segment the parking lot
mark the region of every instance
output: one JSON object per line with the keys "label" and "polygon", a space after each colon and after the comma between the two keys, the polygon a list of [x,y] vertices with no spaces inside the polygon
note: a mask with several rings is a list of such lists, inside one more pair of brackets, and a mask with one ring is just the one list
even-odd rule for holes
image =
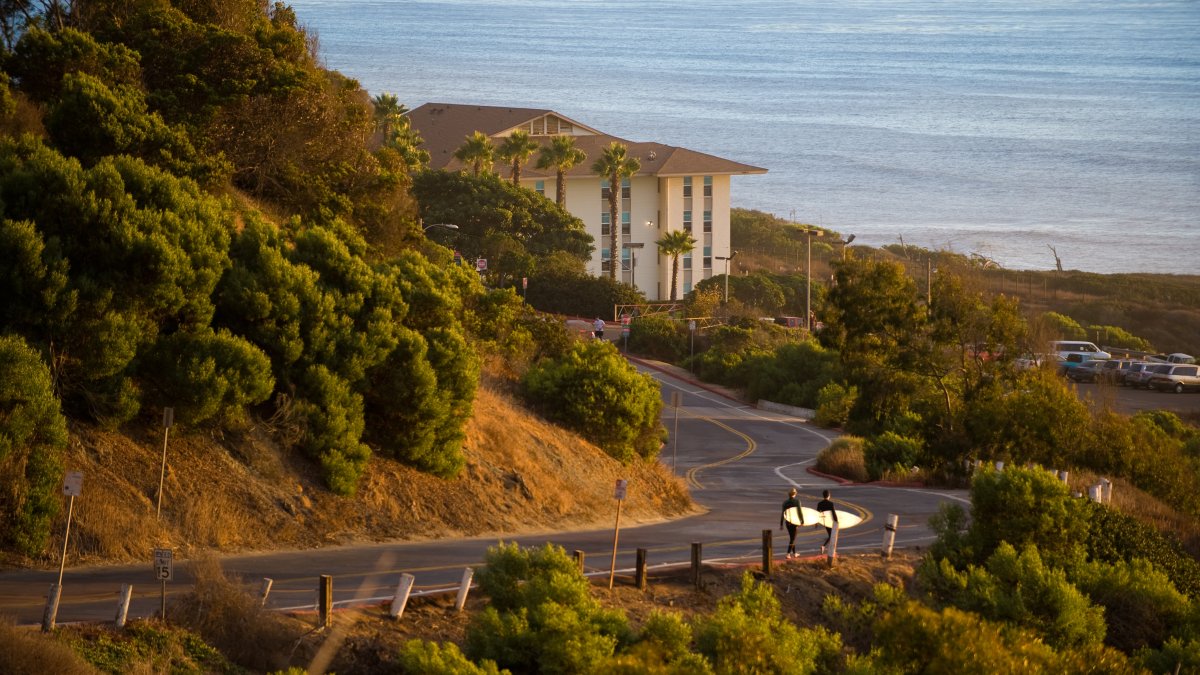
{"label": "parking lot", "polygon": [[1200,393],[1187,393],[1179,394],[1102,384],[1084,383],[1073,383],[1082,399],[1091,401],[1096,405],[1109,405],[1118,412],[1131,414],[1144,410],[1158,409],[1171,411],[1195,421],[1200,421]]}

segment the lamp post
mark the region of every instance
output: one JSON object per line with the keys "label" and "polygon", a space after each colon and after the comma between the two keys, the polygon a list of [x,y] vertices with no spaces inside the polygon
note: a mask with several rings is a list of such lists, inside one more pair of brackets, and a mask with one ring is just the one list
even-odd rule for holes
{"label": "lamp post", "polygon": [[824,232],[820,230],[815,230],[810,228],[804,230],[806,237],[806,307],[805,322],[806,328],[810,334],[812,330],[811,293],[811,242],[813,236],[823,236]]}
{"label": "lamp post", "polygon": [[713,256],[718,260],[722,260],[726,263],[725,268],[724,295],[724,304],[728,304],[729,289],[730,261],[737,255],[738,251],[732,251],[729,256]]}
{"label": "lamp post", "polygon": [[636,253],[637,249],[644,248],[645,244],[642,242],[629,242],[622,244],[623,248],[630,250],[631,264],[631,285],[636,291]]}
{"label": "lamp post", "polygon": [[841,255],[843,262],[846,258],[846,250],[847,246],[855,240],[855,234],[850,234],[845,240],[841,242],[842,246]]}

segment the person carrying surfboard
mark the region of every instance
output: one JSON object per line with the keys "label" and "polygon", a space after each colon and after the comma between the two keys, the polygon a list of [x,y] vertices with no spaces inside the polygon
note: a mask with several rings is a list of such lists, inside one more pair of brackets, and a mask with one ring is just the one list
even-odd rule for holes
{"label": "person carrying surfboard", "polygon": [[[798,525],[803,523],[803,517],[800,502],[797,497],[797,490],[793,488],[789,491],[789,496],[784,502],[782,508],[780,524],[781,529],[786,525],[786,527],[789,537],[789,542],[786,555],[787,560],[796,557],[795,542]],[[801,522],[793,522],[797,520]]]}
{"label": "person carrying surfboard", "polygon": [[[818,512],[825,512],[827,511],[831,513],[830,517],[832,523],[838,523],[838,518],[834,503],[830,499],[830,491],[827,489],[823,491],[823,499],[819,501],[816,508]],[[832,536],[832,527],[826,525],[827,537],[821,548],[821,553],[824,554]]]}

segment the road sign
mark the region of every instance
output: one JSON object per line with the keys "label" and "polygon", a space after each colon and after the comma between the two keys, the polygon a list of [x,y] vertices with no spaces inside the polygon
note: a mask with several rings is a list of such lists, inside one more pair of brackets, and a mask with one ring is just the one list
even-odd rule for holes
{"label": "road sign", "polygon": [[615,499],[620,500],[624,500],[626,497],[628,480],[624,479],[617,479],[615,487]]}
{"label": "road sign", "polygon": [[484,258],[480,258],[476,260],[476,269],[481,272],[487,270],[487,260]]}
{"label": "road sign", "polygon": [[688,324],[688,327],[689,331],[693,332],[697,329],[697,324],[695,320],[690,320]]}
{"label": "road sign", "polygon": [[682,393],[679,391],[672,391],[671,396],[670,403],[673,408],[677,408],[681,406],[682,402]]}
{"label": "road sign", "polygon": [[174,411],[173,407],[164,407],[163,427],[168,429],[173,425],[174,415]]}
{"label": "road sign", "polygon": [[157,548],[154,551],[154,567],[156,580],[163,581],[171,580],[173,576],[173,552],[171,549]]}
{"label": "road sign", "polygon": [[526,277],[522,277],[522,287],[523,289],[527,289],[528,285],[528,278]]}
{"label": "road sign", "polygon": [[66,473],[62,491],[63,495],[71,497],[81,496],[83,477],[82,471],[70,471]]}

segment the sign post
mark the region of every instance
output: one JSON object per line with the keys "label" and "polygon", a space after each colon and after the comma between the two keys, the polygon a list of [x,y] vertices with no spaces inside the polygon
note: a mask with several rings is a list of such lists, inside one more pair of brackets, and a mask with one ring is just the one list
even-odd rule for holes
{"label": "sign post", "polygon": [[78,471],[70,471],[66,473],[62,490],[63,495],[69,497],[69,504],[68,517],[65,530],[58,579],[56,584],[52,585],[48,596],[43,618],[42,628],[43,632],[49,632],[55,627],[57,611],[61,597],[61,592],[71,523],[73,516],[74,499],[82,493],[83,472]]}
{"label": "sign post", "polygon": [[692,366],[692,359],[694,359],[694,343],[695,333],[697,326],[696,321],[693,319],[689,321],[688,326],[690,337],[690,354],[689,365]]}
{"label": "sign post", "polygon": [[526,299],[528,284],[528,277],[522,277],[522,296],[523,300]]}
{"label": "sign post", "polygon": [[169,435],[169,430],[173,423],[173,407],[166,407],[164,410],[163,422],[164,432],[164,440],[160,476],[160,481],[157,498],[156,519],[161,519],[161,509],[163,492],[163,488],[165,477],[165,469],[167,453],[167,447]]}
{"label": "sign post", "polygon": [[626,497],[628,481],[625,479],[617,479],[615,487],[615,492],[614,496],[617,502],[616,520],[614,530],[613,550],[610,568],[609,589],[613,588],[615,573],[615,565],[617,553],[621,510],[623,502]]}
{"label": "sign post", "polygon": [[624,343],[625,350],[628,351],[628,342],[631,330],[631,321],[632,317],[628,314],[623,314],[621,317],[621,322],[622,326],[621,333]]}
{"label": "sign post", "polygon": [[164,548],[156,548],[154,551],[154,565],[155,577],[161,584],[161,616],[164,621],[166,617],[166,583],[173,578],[173,553],[172,549]]}
{"label": "sign post", "polygon": [[682,393],[677,390],[673,390],[671,394],[671,405],[674,409],[674,430],[672,436],[672,443],[673,447],[672,458],[672,468],[673,474],[676,473],[677,459],[678,433],[679,409],[682,402]]}

